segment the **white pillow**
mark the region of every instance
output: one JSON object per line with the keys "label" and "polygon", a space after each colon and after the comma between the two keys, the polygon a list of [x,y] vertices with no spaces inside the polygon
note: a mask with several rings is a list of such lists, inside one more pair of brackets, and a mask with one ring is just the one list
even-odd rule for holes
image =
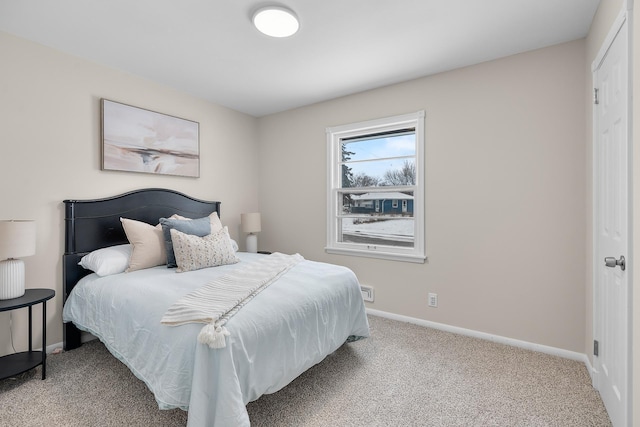
{"label": "white pillow", "polygon": [[101,276],[105,276],[124,272],[128,266],[131,250],[131,244],[124,244],[100,249],[93,251],[82,258],[78,264],[84,268],[92,271]]}
{"label": "white pillow", "polygon": [[176,272],[185,272],[204,268],[237,263],[240,261],[236,256],[229,236],[227,226],[221,230],[203,237],[185,234],[175,229],[170,230],[177,266]]}

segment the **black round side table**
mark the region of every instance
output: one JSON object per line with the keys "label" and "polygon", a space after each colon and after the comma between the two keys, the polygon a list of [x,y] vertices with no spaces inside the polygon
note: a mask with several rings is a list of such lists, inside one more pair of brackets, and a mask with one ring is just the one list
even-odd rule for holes
{"label": "black round side table", "polygon": [[[0,357],[0,380],[14,376],[34,368],[42,364],[42,380],[46,379],[46,301],[55,297],[55,291],[51,289],[26,289],[25,294],[21,297],[5,300],[0,300],[0,312],[14,310],[26,307],[29,309],[29,350]],[[42,351],[32,351],[32,307],[42,302]]]}

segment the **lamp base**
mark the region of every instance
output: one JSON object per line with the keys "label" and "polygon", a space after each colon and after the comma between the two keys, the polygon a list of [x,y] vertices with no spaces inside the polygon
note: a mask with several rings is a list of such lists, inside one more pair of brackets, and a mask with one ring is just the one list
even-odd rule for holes
{"label": "lamp base", "polygon": [[257,251],[257,235],[255,234],[248,234],[246,238],[246,251],[252,253],[256,253]]}
{"label": "lamp base", "polygon": [[23,296],[25,292],[25,273],[24,262],[19,259],[9,259],[0,262],[0,300],[4,300],[16,298]]}

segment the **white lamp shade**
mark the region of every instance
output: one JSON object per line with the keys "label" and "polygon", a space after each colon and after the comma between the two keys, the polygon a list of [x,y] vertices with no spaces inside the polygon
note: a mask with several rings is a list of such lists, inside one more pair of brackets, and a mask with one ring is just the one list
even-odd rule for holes
{"label": "white lamp shade", "polygon": [[261,231],[261,220],[260,213],[246,213],[241,215],[241,220],[242,228],[243,232],[248,233],[256,233]]}
{"label": "white lamp shade", "polygon": [[4,220],[0,222],[0,260],[4,260],[12,258],[18,258],[35,255],[36,246],[36,226],[35,221],[27,220]]}

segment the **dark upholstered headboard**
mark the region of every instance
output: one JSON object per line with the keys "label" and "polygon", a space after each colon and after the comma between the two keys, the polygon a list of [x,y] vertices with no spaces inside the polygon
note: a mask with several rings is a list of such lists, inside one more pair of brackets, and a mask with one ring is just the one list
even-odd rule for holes
{"label": "dark upholstered headboard", "polygon": [[[220,215],[220,202],[199,200],[173,190],[154,188],[138,190],[108,198],[89,200],[64,200],[65,208],[65,252],[63,256],[63,283],[64,289],[63,302],[79,280],[91,272],[78,265],[81,258],[91,251],[105,247],[128,243],[120,221],[121,217],[138,220],[154,225],[158,223],[159,218],[177,214],[190,218],[197,218],[207,216],[215,211]],[[78,347],[80,343],[80,332],[72,323],[65,323],[64,328],[64,350]]]}

